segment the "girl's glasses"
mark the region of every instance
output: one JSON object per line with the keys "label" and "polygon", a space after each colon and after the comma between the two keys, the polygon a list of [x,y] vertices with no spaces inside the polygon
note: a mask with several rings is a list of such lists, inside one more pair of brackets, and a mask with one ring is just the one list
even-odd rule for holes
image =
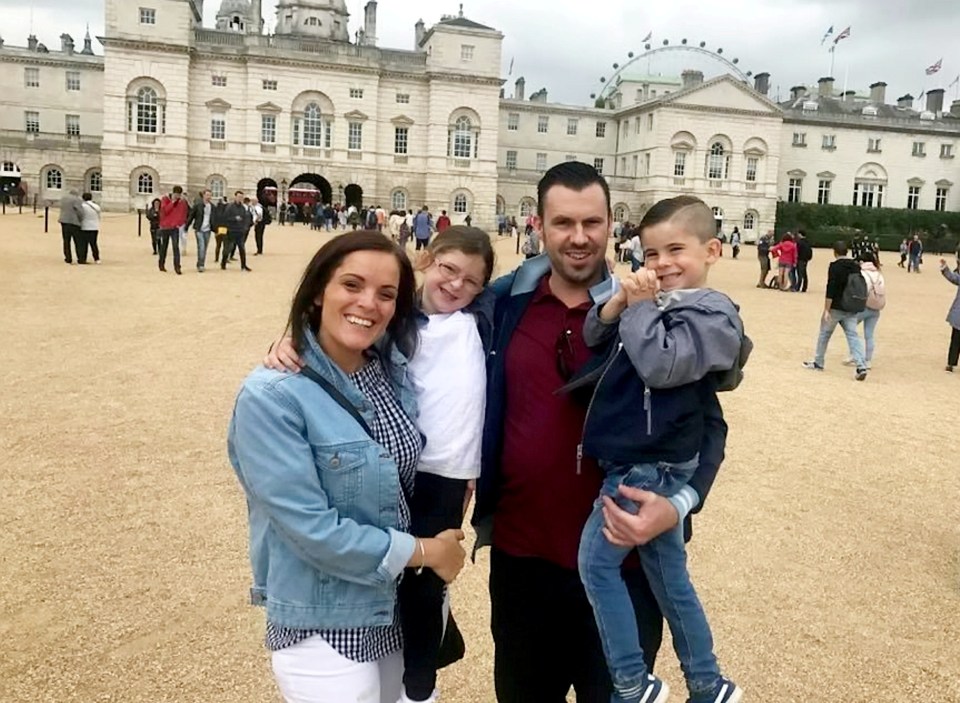
{"label": "girl's glasses", "polygon": [[479,293],[483,288],[483,284],[475,279],[464,275],[460,269],[449,263],[436,258],[435,263],[438,270],[445,281],[450,282],[460,280],[463,286],[468,292]]}

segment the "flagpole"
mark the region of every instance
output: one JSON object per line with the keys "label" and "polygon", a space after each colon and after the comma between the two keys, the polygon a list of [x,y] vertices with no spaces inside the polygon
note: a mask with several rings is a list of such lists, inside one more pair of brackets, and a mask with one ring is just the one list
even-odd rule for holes
{"label": "flagpole", "polygon": [[836,48],[837,44],[835,42],[830,50],[831,56],[831,61],[830,68],[829,77],[834,78],[835,58]]}

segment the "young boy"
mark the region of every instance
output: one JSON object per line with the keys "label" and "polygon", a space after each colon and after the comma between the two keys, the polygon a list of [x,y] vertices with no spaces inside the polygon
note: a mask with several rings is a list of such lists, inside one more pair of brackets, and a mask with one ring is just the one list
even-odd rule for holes
{"label": "young boy", "polygon": [[[669,693],[668,685],[649,674],[643,658],[631,602],[619,571],[631,547],[616,546],[604,536],[603,502],[611,500],[636,513],[636,505],[618,496],[618,485],[640,488],[672,499],[681,517],[700,502],[688,481],[696,469],[703,435],[703,401],[719,391],[735,388],[742,376],[741,369],[752,347],[735,306],[727,296],[706,288],[708,270],[721,255],[712,211],[698,198],[682,196],[654,204],[639,226],[646,267],[627,277],[607,301],[589,312],[583,337],[592,348],[607,343],[612,348],[593,395],[584,430],[583,453],[598,458],[606,476],[600,496],[583,532],[579,555],[579,571],[594,612],[618,703],[664,703]],[[720,673],[707,620],[688,576],[681,518],[678,525],[637,550],[648,581],[669,624],[692,703],[737,703],[743,691]]]}

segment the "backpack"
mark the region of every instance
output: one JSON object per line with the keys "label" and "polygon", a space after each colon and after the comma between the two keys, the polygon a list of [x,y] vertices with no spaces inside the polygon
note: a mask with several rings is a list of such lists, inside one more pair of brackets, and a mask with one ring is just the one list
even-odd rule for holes
{"label": "backpack", "polygon": [[839,309],[849,313],[857,313],[861,312],[865,309],[868,295],[867,283],[865,277],[861,272],[857,271],[849,274],[842,294],[839,303]]}
{"label": "backpack", "polygon": [[526,235],[526,238],[521,248],[521,252],[525,255],[530,256],[539,254],[539,242],[535,231],[532,231]]}
{"label": "backpack", "polygon": [[270,207],[265,205],[264,204],[263,209],[262,223],[265,225],[271,224],[273,220]]}
{"label": "backpack", "polygon": [[868,293],[866,303],[866,308],[877,311],[883,310],[886,304],[885,289],[885,283],[882,274],[871,272],[869,276],[863,275],[868,281]]}

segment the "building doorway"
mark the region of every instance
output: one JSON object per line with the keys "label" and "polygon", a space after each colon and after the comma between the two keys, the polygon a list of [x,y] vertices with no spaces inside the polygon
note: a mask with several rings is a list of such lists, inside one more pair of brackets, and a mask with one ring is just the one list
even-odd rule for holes
{"label": "building doorway", "polygon": [[325,205],[333,202],[332,186],[326,178],[314,173],[303,173],[294,178],[288,191],[288,201],[300,204],[308,199],[314,203],[319,202]]}
{"label": "building doorway", "polygon": [[348,184],[344,190],[344,198],[346,207],[355,206],[359,211],[363,206],[363,190],[358,184]]}

